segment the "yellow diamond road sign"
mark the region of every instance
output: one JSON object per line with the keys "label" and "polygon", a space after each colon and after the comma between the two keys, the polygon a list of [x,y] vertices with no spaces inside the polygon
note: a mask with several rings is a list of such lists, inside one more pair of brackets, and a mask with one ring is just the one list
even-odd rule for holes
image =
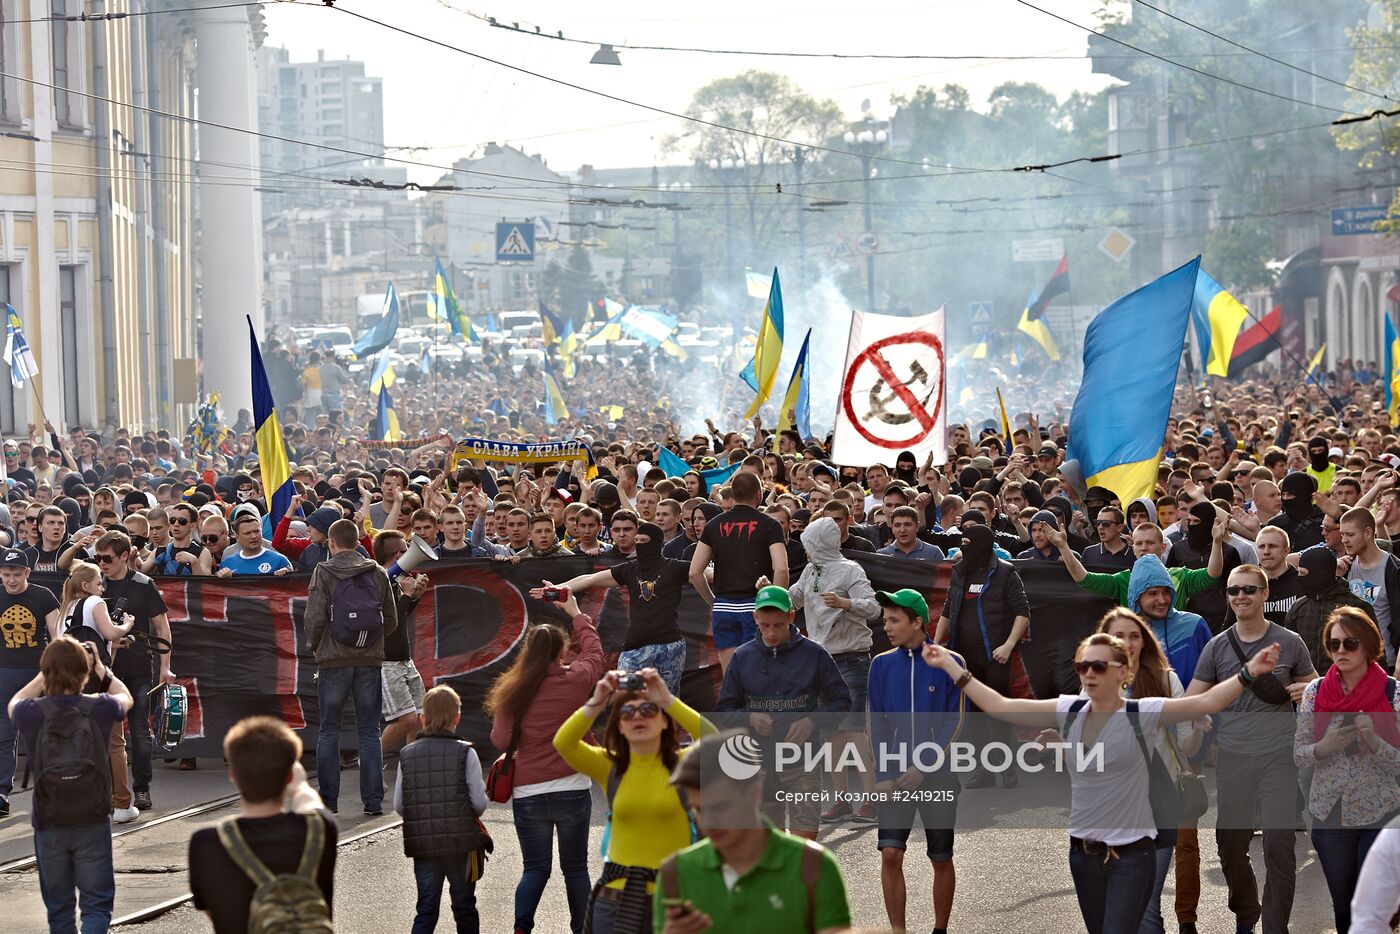
{"label": "yellow diamond road sign", "polygon": [[1115,227],[1110,229],[1097,246],[1101,251],[1117,262],[1121,262],[1135,244],[1135,239],[1119,228]]}

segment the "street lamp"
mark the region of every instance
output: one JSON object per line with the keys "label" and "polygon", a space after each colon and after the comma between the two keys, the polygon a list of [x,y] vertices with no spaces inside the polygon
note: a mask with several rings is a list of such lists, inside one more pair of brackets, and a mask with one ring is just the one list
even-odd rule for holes
{"label": "street lamp", "polygon": [[[882,128],[876,129],[871,126],[872,122],[867,109],[865,121],[857,128],[848,129],[841,138],[861,159],[864,199],[863,209],[865,233],[874,234],[873,208],[871,198],[870,180],[874,173],[871,162],[874,156],[888,141],[888,132]],[[875,243],[867,243],[866,262],[867,294],[868,309],[872,311],[876,308],[875,260],[874,255]]]}

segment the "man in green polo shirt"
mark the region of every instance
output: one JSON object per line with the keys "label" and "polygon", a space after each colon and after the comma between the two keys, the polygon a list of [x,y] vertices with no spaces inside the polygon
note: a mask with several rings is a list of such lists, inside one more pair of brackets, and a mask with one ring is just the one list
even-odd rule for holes
{"label": "man in green polo shirt", "polygon": [[694,745],[673,772],[672,782],[683,794],[707,837],[665,859],[660,867],[654,902],[654,929],[662,934],[695,934],[706,930],[731,934],[772,934],[789,931],[810,931],[825,934],[846,930],[851,924],[851,914],[839,865],[833,854],[814,842],[778,830],[760,815],[764,785],[758,745],[743,731],[733,730],[709,735]]}

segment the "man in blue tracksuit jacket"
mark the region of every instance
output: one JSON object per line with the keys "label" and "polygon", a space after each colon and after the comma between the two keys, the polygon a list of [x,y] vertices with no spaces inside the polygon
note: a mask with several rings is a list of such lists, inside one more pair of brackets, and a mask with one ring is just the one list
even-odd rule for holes
{"label": "man in blue tracksuit jacket", "polygon": [[925,828],[927,854],[933,865],[935,931],[947,930],[956,886],[953,864],[954,827],[959,783],[946,755],[938,762],[930,746],[946,751],[961,729],[966,705],[962,690],[945,672],[926,664],[920,654],[927,639],[929,612],[925,599],[917,590],[907,589],[876,593],[877,602],[883,607],[884,630],[893,648],[872,659],[868,687],[872,745],[877,769],[877,792],[885,795],[879,806],[878,846],[882,859],[881,880],[890,926],[899,931],[906,928],[903,858],[916,813]]}
{"label": "man in blue tracksuit jacket", "polygon": [[[748,726],[765,746],[770,793],[765,793],[764,814],[779,828],[814,840],[819,829],[821,806],[821,770],[801,768],[801,762],[775,769],[772,749],[777,742],[808,744],[810,749],[820,748],[813,717],[804,714],[842,714],[850,711],[851,695],[834,660],[821,645],[804,637],[793,622],[795,615],[789,593],[783,586],[766,586],[756,594],[754,615],[757,636],[739,647],[732,656],[722,682],[717,708],[719,712],[748,712]],[[829,726],[834,730],[839,719],[831,716]]]}
{"label": "man in blue tracksuit jacket", "polygon": [[1169,662],[1184,684],[1189,683],[1201,654],[1213,634],[1206,620],[1197,613],[1174,609],[1176,589],[1168,570],[1157,556],[1148,554],[1138,558],[1131,569],[1126,604],[1149,623]]}

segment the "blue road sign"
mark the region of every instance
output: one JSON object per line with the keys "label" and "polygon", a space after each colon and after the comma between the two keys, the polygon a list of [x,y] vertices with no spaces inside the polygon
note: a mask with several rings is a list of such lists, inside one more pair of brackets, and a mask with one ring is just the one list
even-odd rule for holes
{"label": "blue road sign", "polygon": [[512,262],[533,261],[535,254],[535,229],[532,221],[497,223],[496,228],[496,262]]}
{"label": "blue road sign", "polygon": [[1382,204],[1368,204],[1356,206],[1331,209],[1331,231],[1333,236],[1373,234],[1375,222],[1386,219],[1390,205]]}

